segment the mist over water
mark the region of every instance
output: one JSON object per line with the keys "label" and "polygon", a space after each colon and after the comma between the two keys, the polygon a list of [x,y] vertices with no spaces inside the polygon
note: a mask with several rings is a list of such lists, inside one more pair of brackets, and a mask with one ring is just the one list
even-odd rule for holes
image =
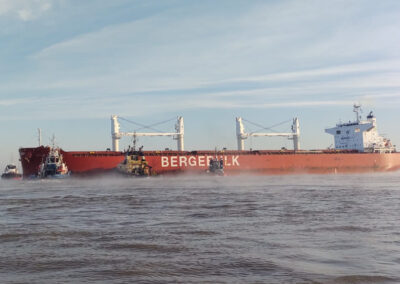
{"label": "mist over water", "polygon": [[0,181],[0,283],[400,283],[400,173],[364,175],[245,176],[241,177],[197,177],[117,178],[21,181]]}

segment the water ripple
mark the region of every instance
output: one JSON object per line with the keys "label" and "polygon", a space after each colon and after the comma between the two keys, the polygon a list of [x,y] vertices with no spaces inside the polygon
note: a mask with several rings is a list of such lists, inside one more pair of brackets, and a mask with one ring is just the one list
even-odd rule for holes
{"label": "water ripple", "polygon": [[101,179],[57,181],[23,181],[19,183],[0,182],[0,278],[2,283],[269,283],[321,283],[325,284],[352,283],[400,283],[399,271],[400,257],[400,209],[399,173],[370,175],[328,175],[212,178],[187,176],[178,178],[131,179],[105,178]]}

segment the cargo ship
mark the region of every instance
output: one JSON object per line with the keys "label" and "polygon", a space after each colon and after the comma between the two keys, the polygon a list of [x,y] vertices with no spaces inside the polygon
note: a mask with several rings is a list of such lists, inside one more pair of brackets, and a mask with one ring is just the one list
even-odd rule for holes
{"label": "cargo ship", "polygon": [[[394,171],[400,169],[400,154],[389,140],[378,134],[376,119],[371,111],[364,121],[360,115],[360,105],[354,105],[355,121],[337,124],[334,128],[325,129],[325,132],[334,136],[334,148],[321,150],[301,150],[299,141],[300,135],[299,119],[293,118],[292,132],[286,133],[246,133],[243,125],[242,118],[236,118],[236,134],[238,150],[208,150],[184,151],[184,131],[183,118],[179,116],[175,128],[177,132],[167,133],[153,133],[121,132],[117,116],[113,115],[111,121],[112,150],[102,151],[60,151],[72,175],[91,175],[105,173],[112,171],[125,160],[126,155],[131,154],[139,155],[149,166],[155,174],[159,175],[188,173],[197,174],[206,172],[210,164],[210,160],[217,159],[223,162],[225,175],[252,174],[292,174],[315,173],[356,173]],[[149,151],[136,150],[135,147],[126,151],[119,151],[119,140],[124,136],[155,136],[171,136],[177,140],[177,150]],[[49,153],[51,148],[44,146],[29,148],[20,148],[19,150],[24,178],[38,174],[40,165]],[[244,150],[244,143],[246,138],[260,136],[282,136],[293,140],[293,150],[283,148],[279,150]]]}

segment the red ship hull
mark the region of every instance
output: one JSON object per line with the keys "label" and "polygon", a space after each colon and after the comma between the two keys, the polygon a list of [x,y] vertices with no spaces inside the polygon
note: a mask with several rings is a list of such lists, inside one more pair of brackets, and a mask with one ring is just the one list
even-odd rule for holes
{"label": "red ship hull", "polygon": [[[287,150],[279,151],[231,151],[216,152],[212,151],[194,151],[190,152],[166,151],[144,151],[143,155],[156,174],[197,173],[203,173],[208,169],[209,160],[216,156],[224,161],[224,170],[226,175],[249,174],[289,174],[312,173],[350,173],[373,172],[394,171],[400,169],[400,153],[362,153],[355,151],[336,151],[332,150],[310,151],[291,151]],[[91,151],[69,152],[61,150],[66,164],[73,174],[83,175],[103,173],[114,169],[124,158],[124,153],[111,151]],[[33,148],[20,148],[20,154],[24,177],[36,175],[40,164],[49,151],[48,147],[41,147]]]}

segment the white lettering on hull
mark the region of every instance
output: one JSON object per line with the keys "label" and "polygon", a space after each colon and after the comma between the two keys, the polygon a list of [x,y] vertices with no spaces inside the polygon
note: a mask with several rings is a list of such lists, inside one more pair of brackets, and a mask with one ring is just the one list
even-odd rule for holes
{"label": "white lettering on hull", "polygon": [[239,164],[238,160],[239,156],[232,156],[232,165],[235,166],[239,166]]}
{"label": "white lettering on hull", "polygon": [[198,165],[203,167],[204,165],[205,167],[205,160],[204,162],[205,156],[199,156],[198,159]]}
{"label": "white lettering on hull", "polygon": [[180,166],[184,166],[187,167],[187,157],[185,156],[179,156],[179,164]]}
{"label": "white lettering on hull", "polygon": [[196,162],[196,157],[195,156],[191,156],[190,158],[189,156],[189,166],[193,166],[192,167],[197,165]]}
{"label": "white lettering on hull", "polygon": [[224,166],[230,166],[232,165],[228,162],[228,158],[226,155],[224,158]]}
{"label": "white lettering on hull", "polygon": [[[213,156],[203,156],[198,156],[161,156],[161,167],[165,168],[166,167],[208,167],[210,163],[210,160],[214,158]],[[224,166],[229,167],[236,167],[240,166],[239,160],[239,156],[221,156],[217,159],[223,159],[224,163]]]}
{"label": "white lettering on hull", "polygon": [[178,165],[177,161],[178,157],[179,156],[171,156],[170,161],[171,167],[177,167]]}
{"label": "white lettering on hull", "polygon": [[168,167],[169,165],[168,157],[164,156],[162,156],[161,159],[161,167]]}

